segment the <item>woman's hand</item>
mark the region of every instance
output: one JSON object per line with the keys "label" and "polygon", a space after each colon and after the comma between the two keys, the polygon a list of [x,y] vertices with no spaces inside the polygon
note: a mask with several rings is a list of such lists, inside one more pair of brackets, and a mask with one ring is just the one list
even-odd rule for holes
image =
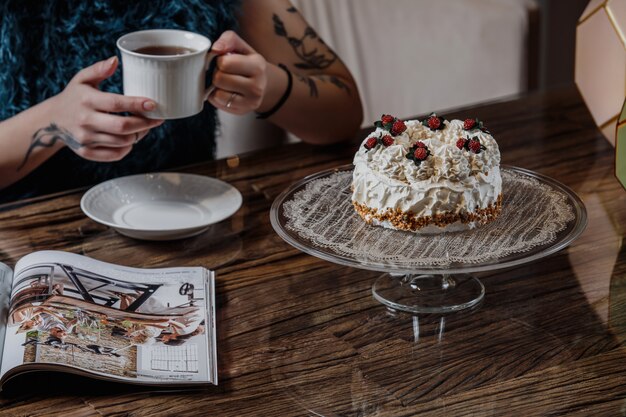
{"label": "woman's hand", "polygon": [[267,94],[268,80],[268,64],[263,56],[258,53],[243,40],[234,31],[226,31],[213,43],[212,52],[218,54],[216,68],[213,75],[212,84],[213,91],[208,95],[208,100],[213,106],[226,112],[240,115],[255,111],[259,111],[263,105]]}
{"label": "woman's hand", "polygon": [[154,110],[156,103],[150,99],[139,97],[132,97],[99,91],[98,84],[113,75],[118,65],[117,56],[107,60],[98,62],[78,72],[61,93],[51,99],[57,111],[51,125],[43,129],[43,133],[50,131],[77,154],[86,159],[105,162],[120,160],[129,153],[136,142],[146,136],[149,130],[162,124],[164,120],[155,120],[136,115],[124,116],[117,114],[124,112],[135,113]]}

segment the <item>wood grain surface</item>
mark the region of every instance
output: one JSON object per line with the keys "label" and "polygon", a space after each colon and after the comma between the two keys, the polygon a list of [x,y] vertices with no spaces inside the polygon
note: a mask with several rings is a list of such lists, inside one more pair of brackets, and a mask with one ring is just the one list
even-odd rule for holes
{"label": "wood grain surface", "polygon": [[237,214],[197,237],[174,242],[145,242],[127,238],[88,219],[78,207],[83,190],[0,206],[0,261],[12,267],[20,257],[35,250],[58,249],[87,255],[101,260],[136,267],[201,266],[217,270],[219,386],[189,392],[160,392],[60,375],[38,374],[13,380],[0,397],[0,416],[205,416],[443,416],[626,415],[626,249],[622,243],[626,232],[626,193],[613,176],[614,150],[600,134],[575,87],[571,87],[445,113],[448,118],[477,117],[484,121],[499,142],[503,163],[541,172],[572,188],[584,201],[590,218],[586,231],[570,247],[548,258],[520,267],[477,274],[487,288],[484,302],[474,311],[445,316],[393,314],[373,299],[370,288],[379,273],[339,266],[302,253],[279,239],[269,223],[269,209],[274,198],[292,183],[309,174],[350,162],[359,142],[327,147],[295,144],[189,167],[183,171],[218,177],[241,190],[245,201]]}

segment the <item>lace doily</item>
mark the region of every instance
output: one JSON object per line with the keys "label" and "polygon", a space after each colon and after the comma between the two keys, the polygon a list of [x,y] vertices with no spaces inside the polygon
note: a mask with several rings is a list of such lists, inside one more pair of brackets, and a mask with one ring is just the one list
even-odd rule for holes
{"label": "lace doily", "polygon": [[399,269],[410,269],[414,267],[434,267],[455,264],[473,264],[484,263],[486,259],[500,259],[512,254],[526,252],[538,247],[544,247],[555,241],[559,232],[564,230],[575,217],[574,211],[567,194],[533,177],[511,170],[502,169],[503,206],[500,216],[493,222],[469,231],[434,235],[422,235],[379,227],[366,224],[355,211],[351,202],[351,191],[352,171],[340,171],[310,181],[283,204],[283,214],[286,220],[285,228],[309,244],[335,255],[364,262],[392,265]]}

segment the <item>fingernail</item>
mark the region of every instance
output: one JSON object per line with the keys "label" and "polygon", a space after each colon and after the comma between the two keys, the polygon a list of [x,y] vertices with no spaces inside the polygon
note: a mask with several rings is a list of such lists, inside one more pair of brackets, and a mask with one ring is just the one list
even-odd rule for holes
{"label": "fingernail", "polygon": [[143,109],[147,111],[151,111],[155,110],[156,106],[156,103],[152,101],[145,101],[143,104]]}
{"label": "fingernail", "polygon": [[103,61],[99,64],[102,72],[107,72],[111,69],[115,62],[115,60],[118,58],[115,56]]}

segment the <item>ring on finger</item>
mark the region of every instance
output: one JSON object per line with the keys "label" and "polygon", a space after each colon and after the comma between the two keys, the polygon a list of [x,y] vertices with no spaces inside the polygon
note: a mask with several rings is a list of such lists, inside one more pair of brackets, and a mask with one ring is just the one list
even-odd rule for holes
{"label": "ring on finger", "polygon": [[135,135],[135,139],[133,143],[133,145],[137,144],[139,140],[139,132],[136,132]]}
{"label": "ring on finger", "polygon": [[235,92],[233,92],[228,100],[226,104],[226,108],[231,108],[232,105],[234,100],[237,95],[237,93]]}

